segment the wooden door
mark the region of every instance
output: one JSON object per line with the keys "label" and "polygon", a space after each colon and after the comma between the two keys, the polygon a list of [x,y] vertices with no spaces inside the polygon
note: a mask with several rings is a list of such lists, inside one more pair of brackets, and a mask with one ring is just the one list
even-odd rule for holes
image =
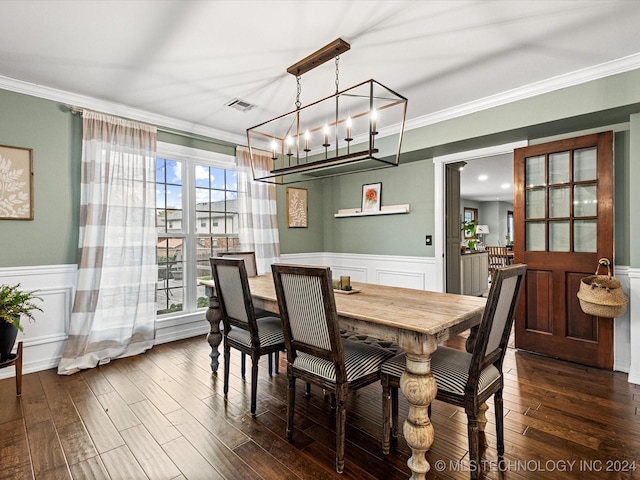
{"label": "wooden door", "polygon": [[581,278],[595,272],[599,259],[605,257],[613,261],[613,132],[606,132],[517,149],[514,152],[514,209],[515,231],[514,246],[515,262],[528,264],[526,280],[516,317],[516,347],[577,363],[609,369],[613,369],[613,319],[593,317],[582,312],[576,296]]}
{"label": "wooden door", "polygon": [[446,165],[445,170],[445,192],[446,196],[445,205],[445,209],[446,251],[445,255],[446,267],[446,283],[445,292],[450,293],[461,294],[460,283],[461,235],[460,200],[460,170],[461,162]]}

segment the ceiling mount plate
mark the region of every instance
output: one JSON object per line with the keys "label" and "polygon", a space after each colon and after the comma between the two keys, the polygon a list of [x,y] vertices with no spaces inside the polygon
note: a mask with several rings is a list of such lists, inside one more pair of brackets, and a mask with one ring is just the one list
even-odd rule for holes
{"label": "ceiling mount plate", "polygon": [[300,76],[318,66],[349,50],[350,50],[350,44],[339,38],[315,52],[288,68],[287,72],[295,76]]}

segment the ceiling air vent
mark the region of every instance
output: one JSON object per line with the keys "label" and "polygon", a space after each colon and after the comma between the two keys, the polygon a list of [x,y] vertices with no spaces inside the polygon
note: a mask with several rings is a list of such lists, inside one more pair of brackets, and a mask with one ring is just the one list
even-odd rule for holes
{"label": "ceiling air vent", "polygon": [[257,105],[254,105],[240,99],[236,98],[226,103],[228,104],[225,105],[233,108],[239,111],[244,112],[248,111],[257,107]]}

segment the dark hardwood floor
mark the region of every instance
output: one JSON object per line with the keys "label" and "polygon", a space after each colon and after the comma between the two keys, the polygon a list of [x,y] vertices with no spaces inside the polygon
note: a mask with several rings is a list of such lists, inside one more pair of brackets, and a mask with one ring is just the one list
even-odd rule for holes
{"label": "dark hardwood floor", "polygon": [[[346,443],[346,465],[343,475],[334,473],[334,422],[329,399],[318,388],[305,398],[303,384],[297,385],[296,428],[292,444],[285,441],[286,379],[284,354],[280,360],[280,375],[269,378],[264,357],[259,374],[257,416],[253,419],[249,413],[250,385],[240,379],[239,355],[233,351],[229,401],[224,401],[222,374],[212,375],[209,368],[209,348],[204,336],[154,347],[146,354],[121,360],[65,378],[51,370],[24,375],[22,398],[15,396],[14,378],[0,380],[0,479],[225,479],[407,479],[409,474],[406,462],[410,452],[401,436],[390,456],[381,455],[381,387],[378,383],[357,391],[349,398]],[[505,362],[505,472],[498,471],[493,406],[490,402],[483,466],[488,479],[615,479],[640,478],[640,453],[640,387],[627,383],[627,375],[572,364],[509,349]],[[431,416],[437,436],[427,457],[432,467],[427,478],[468,479],[466,417],[461,409],[435,401]],[[404,421],[407,405],[401,397],[399,414]],[[462,338],[448,342],[463,349]]]}

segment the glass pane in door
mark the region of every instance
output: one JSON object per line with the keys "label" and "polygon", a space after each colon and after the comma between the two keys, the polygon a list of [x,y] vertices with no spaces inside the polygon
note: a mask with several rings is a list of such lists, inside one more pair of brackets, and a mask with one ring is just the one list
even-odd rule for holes
{"label": "glass pane in door", "polygon": [[583,181],[596,180],[596,170],[597,164],[596,159],[597,151],[595,147],[590,148],[574,150],[574,165],[573,169],[574,177],[573,181],[576,182]]}
{"label": "glass pane in door", "polygon": [[560,188],[549,188],[549,217],[554,218],[562,218],[570,216],[570,187],[562,187]]}
{"label": "glass pane in door", "polygon": [[554,221],[549,223],[549,251],[564,252],[570,252],[570,225],[569,221]]}
{"label": "glass pane in door", "polygon": [[525,158],[525,185],[528,187],[541,186],[545,185],[545,158],[544,154],[539,156],[529,157]]}
{"label": "glass pane in door", "polygon": [[568,183],[570,180],[570,152],[567,151],[556,153],[549,155],[549,184],[559,184]]}
{"label": "glass pane in door", "polygon": [[574,220],[574,252],[588,252],[593,253],[597,252],[597,220]]}
{"label": "glass pane in door", "polygon": [[529,219],[534,218],[545,218],[545,201],[546,191],[543,187],[543,189],[539,189],[531,190],[526,191],[526,207],[525,218]]}
{"label": "glass pane in door", "polygon": [[578,217],[597,216],[597,189],[595,184],[591,185],[576,185],[574,188],[574,216]]}
{"label": "glass pane in door", "polygon": [[527,222],[525,236],[526,234],[526,243],[525,247],[527,251],[545,251],[546,247],[545,242],[546,233],[545,232],[545,222]]}

